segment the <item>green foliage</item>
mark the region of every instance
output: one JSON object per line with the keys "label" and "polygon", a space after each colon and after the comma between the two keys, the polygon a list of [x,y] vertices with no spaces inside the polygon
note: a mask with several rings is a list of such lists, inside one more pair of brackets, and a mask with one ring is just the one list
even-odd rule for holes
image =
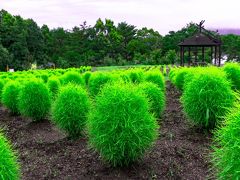
{"label": "green foliage", "polygon": [[165,65],[163,65],[163,71],[162,71],[164,76],[166,77],[167,75],[167,66]]}
{"label": "green foliage", "polygon": [[83,78],[84,80],[86,85],[88,85],[89,81],[90,78],[92,73],[90,72],[86,72],[83,74]]}
{"label": "green foliage", "polygon": [[145,80],[145,81],[154,83],[155,84],[162,90],[165,91],[165,81],[164,77],[160,71],[159,70],[155,70],[153,71],[149,71],[144,74]]}
{"label": "green foliage", "polygon": [[131,69],[126,72],[128,75],[132,83],[138,83],[143,82],[144,73],[143,70],[137,68],[135,69]]}
{"label": "green foliage", "polygon": [[168,63],[166,64],[172,64],[176,63],[176,62],[178,58],[177,54],[176,54],[175,50],[169,50],[166,54],[165,58]]}
{"label": "green foliage", "polygon": [[190,70],[187,68],[180,68],[182,69],[178,69],[175,75],[174,83],[177,88],[182,91],[184,86],[185,81],[185,77],[189,72]]}
{"label": "green foliage", "polygon": [[97,72],[92,74],[89,80],[89,89],[91,96],[96,96],[100,91],[103,85],[104,85],[109,82],[113,81],[113,78],[110,73],[105,73]]}
{"label": "green foliage", "polygon": [[58,96],[55,101],[53,105],[52,112],[52,118],[53,120],[59,128],[67,132],[70,137],[73,138],[77,138],[82,135],[82,133],[85,127],[86,122],[90,104],[87,94],[86,90],[79,86],[71,84],[61,88]]}
{"label": "green foliage", "polygon": [[41,74],[40,77],[44,82],[45,83],[49,82],[48,81],[48,75],[46,74]]}
{"label": "green foliage", "polygon": [[20,90],[21,87],[19,83],[15,81],[11,81],[7,83],[4,87],[2,91],[2,101],[3,105],[7,107],[13,114],[15,114],[19,113],[18,106],[17,108],[18,101],[18,97]]}
{"label": "green foliage", "polygon": [[230,34],[225,35],[221,36],[222,44],[222,49],[225,55],[226,53],[228,60],[231,60],[236,59],[239,63],[240,57],[240,36],[238,35]]}
{"label": "green foliage", "polygon": [[62,76],[62,80],[63,84],[73,83],[77,85],[85,86],[85,83],[83,79],[80,74],[80,73],[75,72],[71,72],[71,71],[66,73]]}
{"label": "green foliage", "polygon": [[42,81],[31,79],[33,80],[28,81],[24,83],[19,94],[19,99],[18,106],[21,114],[23,114],[23,115],[31,118],[35,121],[39,121],[43,119],[48,113],[50,108],[50,95],[49,91],[46,86]]}
{"label": "green foliage", "polygon": [[[84,65],[92,65],[96,66],[105,65],[155,64],[169,64],[180,60],[175,53],[180,51],[178,44],[186,38],[190,37],[196,32],[197,26],[191,23],[179,30],[175,31],[171,31],[163,37],[156,30],[145,28],[137,29],[136,27],[125,22],[121,22],[115,25],[113,21],[109,19],[98,19],[94,26],[89,26],[86,22],[67,31],[62,27],[51,29],[45,24],[40,28],[34,20],[30,19],[24,19],[19,16],[14,16],[4,10],[0,10],[0,27],[1,31],[0,36],[0,70],[6,70],[6,65],[17,70],[22,70],[29,69],[33,63],[43,68],[52,66],[48,64],[53,64],[60,68],[77,67]],[[223,35],[221,38],[223,42],[223,53],[227,55],[229,60],[235,59],[239,61],[240,53],[240,36],[236,35]],[[210,50],[206,51],[205,59],[210,61]]]}
{"label": "green foliage", "polygon": [[211,155],[214,171],[216,178],[224,180],[225,179],[238,179],[240,176],[240,160],[239,162],[240,156],[240,135],[239,137],[240,131],[240,107],[238,104],[237,107],[233,108],[228,114],[225,118],[224,125],[214,132],[214,139],[215,143],[213,147],[213,152]]}
{"label": "green foliage", "polygon": [[1,78],[0,80],[0,101],[2,98],[2,91],[5,83]]}
{"label": "green foliage", "polygon": [[150,110],[157,118],[161,117],[161,113],[162,114],[165,107],[165,95],[163,91],[155,84],[150,82],[144,82],[146,83],[141,83],[139,84],[139,88],[143,90],[143,91],[146,95],[149,100],[150,106]]}
{"label": "green foliage", "polygon": [[48,88],[50,91],[51,95],[53,98],[56,97],[57,94],[61,85],[61,84],[58,78],[56,77],[51,77],[50,79],[49,77],[47,84]]}
{"label": "green foliage", "polygon": [[127,83],[131,82],[131,80],[128,74],[129,73],[121,72],[123,73],[119,73],[121,74],[119,75],[122,80]]}
{"label": "green foliage", "polygon": [[1,164],[0,169],[0,178],[3,180],[19,180],[20,178],[20,166],[17,160],[17,158],[16,154],[12,149],[12,147],[9,142],[4,136],[1,132],[0,135],[0,160]]}
{"label": "green foliage", "polygon": [[226,73],[227,74],[227,78],[232,82],[233,89],[238,90],[240,90],[240,65],[237,63],[228,63],[224,65],[223,69]]}
{"label": "green foliage", "polygon": [[210,128],[214,128],[220,122],[222,117],[226,114],[227,108],[232,107],[234,100],[234,96],[229,83],[226,79],[225,75],[222,71],[212,68],[211,67],[210,71],[204,71],[193,77],[192,81],[185,86],[183,94],[181,99],[183,106],[184,112],[193,123],[201,127],[209,129]]}
{"label": "green foliage", "polygon": [[112,164],[114,166],[123,166],[128,165],[142,157],[147,149],[151,147],[158,135],[158,125],[156,120],[149,112],[149,107],[147,98],[140,89],[130,84],[116,83],[114,84],[109,84],[104,86],[100,94],[96,98],[96,105],[92,109],[88,122],[88,128],[90,145],[100,153],[101,157]]}
{"label": "green foliage", "polygon": [[176,75],[178,71],[178,68],[171,68],[171,70],[169,72],[169,78],[172,83],[175,84]]}
{"label": "green foliage", "polygon": [[7,49],[2,46],[1,41],[0,44],[0,69],[1,71],[5,71],[7,67],[7,65],[11,63],[12,59],[12,57],[9,53]]}

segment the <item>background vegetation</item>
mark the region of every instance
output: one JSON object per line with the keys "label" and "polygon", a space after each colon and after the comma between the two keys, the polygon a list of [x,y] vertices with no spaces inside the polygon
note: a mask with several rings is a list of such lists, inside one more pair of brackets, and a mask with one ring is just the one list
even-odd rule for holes
{"label": "background vegetation", "polygon": [[[192,22],[178,31],[171,31],[165,36],[160,35],[158,32],[147,28],[138,29],[133,25],[131,25],[126,22],[122,22],[115,25],[113,21],[109,19],[102,20],[98,19],[93,27],[84,22],[80,25],[75,27],[70,30],[66,30],[60,27],[55,29],[51,29],[46,25],[39,27],[33,19],[24,19],[20,16],[14,16],[4,10],[0,10],[0,71],[6,70],[7,65],[11,68],[18,70],[30,69],[34,63],[41,67],[48,67],[54,65],[59,68],[78,67],[81,65],[90,65],[94,66],[113,65],[149,64],[169,64],[178,61],[177,54],[179,50],[178,43],[185,38],[190,36],[195,32],[196,28]],[[239,36],[233,35],[226,35],[221,37],[223,44],[223,52],[228,55],[229,59],[238,58],[240,51],[240,40]]]}

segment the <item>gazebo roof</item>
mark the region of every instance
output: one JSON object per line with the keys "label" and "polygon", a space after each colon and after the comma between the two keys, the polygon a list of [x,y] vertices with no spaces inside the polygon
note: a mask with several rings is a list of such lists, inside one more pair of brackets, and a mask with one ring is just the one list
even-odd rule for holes
{"label": "gazebo roof", "polygon": [[201,32],[196,33],[194,36],[193,36],[184,40],[183,42],[179,43],[179,46],[213,46],[221,44],[221,41],[215,38],[210,36],[211,35],[207,35]]}
{"label": "gazebo roof", "polygon": [[215,34],[209,31],[204,28],[203,23],[206,21],[202,21],[198,24],[200,25],[196,24],[196,30],[197,30],[195,34],[191,37],[187,38],[177,45],[182,46],[216,46],[221,45],[221,41],[217,34]]}

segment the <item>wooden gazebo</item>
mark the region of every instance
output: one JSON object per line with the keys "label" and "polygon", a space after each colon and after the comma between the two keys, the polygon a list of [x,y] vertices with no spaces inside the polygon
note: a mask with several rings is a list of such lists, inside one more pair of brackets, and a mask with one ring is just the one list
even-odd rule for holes
{"label": "wooden gazebo", "polygon": [[[184,66],[185,60],[186,59],[189,66],[193,65],[194,66],[207,64],[205,61],[205,52],[206,48],[210,48],[211,60],[212,61],[214,57],[214,64],[220,66],[221,62],[221,43],[222,45],[220,38],[219,38],[211,32],[204,29],[203,24],[206,21],[201,21],[198,26],[197,31],[193,36],[184,40],[183,42],[179,43],[180,49],[180,54],[181,66]],[[198,58],[198,54],[199,50],[201,53],[201,58]],[[188,57],[184,58],[185,56],[185,52],[188,52]],[[193,53],[194,56],[190,55]]]}

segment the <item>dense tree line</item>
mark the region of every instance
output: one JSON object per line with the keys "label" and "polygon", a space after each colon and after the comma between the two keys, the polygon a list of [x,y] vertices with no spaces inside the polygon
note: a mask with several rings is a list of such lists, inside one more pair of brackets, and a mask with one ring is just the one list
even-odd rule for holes
{"label": "dense tree line", "polygon": [[[91,65],[95,66],[102,65],[115,65],[138,64],[167,64],[177,62],[178,58],[177,54],[179,51],[178,43],[187,37],[192,36],[196,29],[195,25],[191,23],[177,32],[171,31],[165,36],[160,35],[158,32],[147,28],[138,29],[134,26],[124,22],[118,23],[116,26],[113,21],[109,19],[101,20],[99,18],[94,26],[90,26],[85,22],[77,26],[70,30],[66,30],[60,27],[59,28],[51,29],[46,25],[39,27],[34,20],[30,19],[26,20],[19,16],[14,16],[4,10],[0,10],[0,70],[6,70],[7,65],[11,68],[21,70],[30,68],[31,64],[35,63],[43,67],[47,66],[49,62],[53,63],[58,67],[64,68],[69,67],[77,67],[81,65]],[[226,35],[221,38],[224,42],[223,51],[231,58],[239,58],[239,49],[240,37],[235,35]]]}

